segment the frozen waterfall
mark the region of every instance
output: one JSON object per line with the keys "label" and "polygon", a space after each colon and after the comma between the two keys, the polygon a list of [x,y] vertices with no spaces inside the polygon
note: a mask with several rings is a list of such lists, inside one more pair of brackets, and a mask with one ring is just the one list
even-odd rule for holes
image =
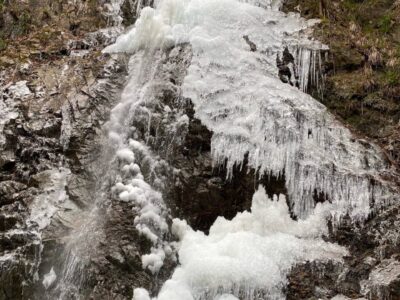
{"label": "frozen waterfall", "polygon": [[[292,47],[297,44],[308,45],[311,50],[323,45],[308,38],[309,27],[317,21],[307,21],[294,14],[286,15],[278,10],[278,1],[246,2],[227,0],[213,1],[209,0],[175,1],[161,1],[156,9],[145,7],[134,29],[117,39],[117,43],[105,49],[106,52],[134,52],[141,49],[170,47],[176,44],[189,42],[193,50],[193,59],[183,86],[183,94],[195,103],[196,116],[213,132],[212,151],[216,165],[226,163],[229,177],[234,165],[241,165],[247,154],[249,165],[263,174],[285,175],[290,200],[293,204],[295,213],[302,218],[308,216],[314,207],[313,194],[322,193],[336,207],[335,211],[339,216],[349,212],[355,219],[368,216],[372,202],[378,207],[387,203],[392,195],[390,184],[381,179],[392,171],[383,156],[375,146],[365,141],[359,141],[327,111],[325,107],[297,89],[284,84],[277,78],[276,56],[286,47]],[[302,61],[299,67],[308,70],[299,70],[300,74],[313,74],[314,63],[310,63],[312,51],[300,51],[298,61]],[[247,36],[257,47],[258,51],[251,51],[243,36]]]}
{"label": "frozen waterfall", "polygon": [[[307,21],[295,14],[286,14],[279,11],[280,1],[196,0],[160,0],[156,8],[144,7],[135,26],[103,51],[133,53],[131,76],[122,100],[112,114],[110,136],[118,147],[117,156],[126,163],[122,170],[133,175],[121,179],[114,188],[122,201],[137,201],[139,213],[137,229],[147,236],[154,244],[152,253],[143,258],[143,266],[155,272],[160,268],[169,244],[161,239],[167,230],[165,207],[160,196],[155,196],[149,185],[135,180],[140,174],[135,163],[135,151],[144,147],[134,140],[128,141],[125,118],[134,118],[142,101],[146,103],[153,76],[141,78],[137,68],[146,68],[149,75],[156,64],[158,49],[163,50],[185,43],[191,44],[193,57],[182,87],[183,95],[193,101],[196,117],[213,133],[211,149],[215,165],[226,165],[229,181],[234,166],[241,166],[246,156],[249,166],[257,171],[260,176],[284,176],[290,204],[299,221],[290,219],[287,205],[283,195],[270,200],[261,186],[255,194],[251,212],[239,213],[231,222],[219,217],[210,230],[209,235],[193,230],[182,220],[174,220],[171,231],[178,237],[179,265],[155,299],[161,300],[220,299],[283,299],[282,289],[286,282],[286,274],[294,264],[306,260],[341,259],[347,250],[321,240],[326,230],[326,218],[333,218],[333,222],[339,222],[341,217],[348,214],[354,220],[364,220],[371,211],[391,202],[396,188],[383,178],[393,176],[391,167],[377,147],[365,141],[357,139],[327,111],[324,106],[305,93],[309,81],[319,85],[316,70],[321,61],[319,50],[327,48],[309,37],[310,29],[317,21]],[[276,59],[285,49],[297,49],[294,62],[299,76],[300,89],[279,81]],[[149,293],[143,289],[135,289],[134,300],[151,300]],[[323,195],[325,203],[316,205],[315,195]]]}

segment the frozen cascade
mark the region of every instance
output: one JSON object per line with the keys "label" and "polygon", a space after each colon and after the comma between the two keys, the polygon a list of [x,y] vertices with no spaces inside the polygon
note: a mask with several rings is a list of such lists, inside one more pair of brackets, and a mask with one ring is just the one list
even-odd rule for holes
{"label": "frozen cascade", "polygon": [[[115,44],[105,48],[106,52],[132,52],[145,47],[168,47],[177,43],[190,42],[193,50],[193,59],[183,86],[183,94],[195,103],[196,116],[213,132],[212,153],[216,164],[226,164],[230,177],[233,166],[241,164],[247,154],[249,165],[263,174],[285,175],[289,197],[296,215],[306,217],[314,209],[314,194],[323,194],[336,207],[333,211],[338,217],[349,212],[354,218],[363,218],[368,215],[372,202],[376,207],[387,204],[392,194],[392,187],[382,179],[383,175],[391,173],[390,167],[381,153],[374,145],[355,139],[347,128],[338,123],[325,107],[309,96],[279,81],[275,61],[276,55],[286,47],[309,45],[310,50],[320,45],[308,39],[308,28],[317,21],[307,21],[294,14],[285,14],[277,10],[277,1],[252,2],[244,3],[234,0],[179,1],[165,0],[158,5],[157,9],[145,8],[133,29],[119,38]],[[305,67],[300,70],[308,73],[315,68],[310,58],[315,52],[302,50],[299,55]],[[260,51],[251,52],[248,45],[242,37],[247,35]],[[303,74],[303,90],[308,76]]]}
{"label": "frozen cascade", "polygon": [[[157,56],[149,60],[149,50],[169,48],[182,43],[190,43],[193,56],[183,87],[183,95],[194,102],[196,117],[213,132],[211,149],[215,164],[227,166],[229,180],[235,165],[242,165],[246,156],[249,165],[263,175],[284,176],[292,210],[301,220],[292,221],[283,195],[269,200],[262,187],[254,194],[251,212],[239,213],[231,222],[219,217],[212,227],[209,235],[193,230],[183,220],[173,220],[172,232],[179,238],[178,252],[180,264],[155,299],[161,300],[220,299],[283,299],[282,289],[285,285],[287,273],[294,264],[306,260],[340,259],[347,251],[338,246],[324,242],[321,237],[327,231],[326,218],[333,217],[336,222],[347,213],[355,220],[361,220],[368,216],[372,207],[376,209],[390,202],[396,190],[385,178],[394,175],[389,164],[377,147],[363,140],[358,140],[326,110],[324,106],[302,92],[311,84],[319,85],[318,70],[324,45],[309,39],[309,32],[315,20],[306,21],[295,14],[285,14],[279,11],[281,1],[193,0],[165,0],[159,2],[155,9],[148,7],[142,9],[141,16],[131,30],[118,38],[116,43],[106,48],[105,52],[125,52],[136,53],[131,60],[132,65],[131,78],[125,90],[126,99],[114,111],[110,122],[113,136],[127,164],[136,156],[130,152],[139,144],[127,142],[127,116],[138,112],[140,102],[146,101],[146,94],[152,77],[138,78],[135,67],[152,69]],[[294,49],[300,89],[282,83],[278,78],[276,58],[285,48]],[[164,257],[162,237],[163,230],[155,230],[144,224],[152,232],[148,236],[155,246],[151,258],[143,260],[145,268],[148,262],[159,262]],[[124,179],[115,186],[122,201],[137,201],[129,181]],[[136,202],[140,205],[154,205],[161,208],[153,214],[154,219],[163,221],[163,205],[161,201]],[[149,293],[145,289],[135,289],[134,300],[151,300]],[[327,200],[324,205],[315,204],[314,195],[321,195]],[[145,110],[142,106],[139,111],[142,117]],[[249,47],[250,42],[256,46],[256,50]]]}
{"label": "frozen cascade", "polygon": [[[168,226],[166,220],[168,216],[168,211],[158,190],[162,188],[163,180],[158,178],[155,174],[155,169],[164,167],[165,162],[156,158],[144,143],[131,138],[135,136],[135,129],[132,125],[132,117],[138,118],[140,113],[144,113],[151,120],[150,116],[142,105],[148,100],[148,95],[152,93],[152,85],[158,62],[155,51],[148,50],[132,56],[129,63],[130,73],[127,84],[121,96],[120,103],[112,109],[110,119],[104,126],[108,135],[105,139],[105,145],[101,161],[108,162],[98,168],[106,170],[107,176],[97,183],[96,193],[93,197],[95,203],[83,222],[71,236],[66,248],[66,257],[61,273],[57,278],[57,284],[50,293],[52,298],[65,299],[83,299],[81,290],[88,278],[86,272],[98,241],[103,239],[103,227],[101,213],[101,209],[108,206],[110,198],[125,202],[133,202],[136,215],[134,222],[138,232],[150,240],[153,246],[150,253],[143,255],[142,260],[143,268],[149,269],[152,273],[157,274],[166,257],[173,254],[171,246],[164,237],[168,232]],[[146,170],[146,174],[142,173],[143,165]],[[109,189],[110,183],[113,187]]]}
{"label": "frozen cascade", "polygon": [[112,190],[115,195],[122,201],[132,201],[137,209],[137,215],[135,219],[136,229],[153,243],[151,253],[143,256],[142,261],[143,267],[148,269],[153,273],[157,273],[162,266],[166,255],[171,252],[169,244],[163,240],[169,229],[166,221],[168,214],[160,192],[156,191],[149,183],[145,182],[139,166],[136,162],[136,157],[140,157],[140,161],[148,166],[147,178],[151,178],[152,184],[162,189],[163,180],[157,179],[153,170],[166,163],[164,161],[155,159],[148,147],[143,143],[129,137],[135,135],[136,128],[132,125],[132,118],[138,118],[144,115],[149,124],[151,120],[151,114],[143,104],[151,101],[150,96],[152,92],[155,75],[160,58],[153,49],[149,48],[147,50],[136,54],[131,59],[129,64],[131,77],[121,96],[121,101],[112,111],[108,126],[110,143],[114,145],[117,157],[121,163],[121,174]]}

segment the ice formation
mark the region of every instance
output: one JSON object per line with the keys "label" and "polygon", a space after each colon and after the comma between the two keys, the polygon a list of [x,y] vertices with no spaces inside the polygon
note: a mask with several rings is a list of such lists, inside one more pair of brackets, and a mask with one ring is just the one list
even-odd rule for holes
{"label": "ice formation", "polygon": [[[170,279],[165,283],[156,299],[162,300],[218,299],[223,300],[243,299],[248,300],[263,296],[262,299],[284,299],[282,288],[286,282],[286,275],[293,264],[307,260],[319,260],[334,259],[339,260],[348,252],[340,246],[322,241],[321,237],[327,230],[325,215],[330,205],[319,205],[314,213],[307,220],[295,221],[291,219],[284,196],[276,197],[272,200],[267,197],[265,191],[262,187],[254,194],[251,212],[238,213],[236,217],[230,221],[220,217],[215,221],[208,236],[200,231],[193,231],[184,221],[175,219],[172,228],[172,232],[179,237],[180,243],[179,253],[180,265],[175,271]],[[137,289],[133,300],[151,299],[142,289]]]}
{"label": "ice formation", "polygon": [[[276,57],[284,48],[307,44],[309,49],[317,49],[318,43],[309,40],[306,31],[316,21],[307,21],[294,14],[285,14],[277,10],[279,1],[241,2],[234,0],[193,0],[189,1],[167,0],[160,2],[157,8],[145,8],[133,29],[119,38],[115,44],[105,48],[106,52],[122,51],[129,52],[145,49],[161,48],[184,42],[190,42],[193,50],[193,59],[183,86],[183,94],[194,102],[197,117],[213,132],[212,153],[216,164],[226,163],[229,177],[234,165],[241,165],[247,154],[249,166],[264,174],[279,175],[284,174],[289,197],[296,215],[304,217],[310,214],[315,205],[314,195],[322,195],[334,204],[336,217],[348,213],[355,218],[367,217],[373,202],[378,207],[387,203],[391,195],[391,189],[380,175],[390,172],[388,165],[381,153],[371,144],[355,140],[349,130],[339,124],[323,105],[297,89],[284,84],[277,78]],[[299,70],[302,88],[306,89],[308,79],[313,72],[317,60],[311,60],[316,51],[301,50],[297,56],[302,65]],[[258,52],[249,51],[249,46],[242,37],[246,35],[257,46]]]}
{"label": "ice formation", "polygon": [[320,45],[314,42],[314,45],[310,45],[292,46],[290,51],[294,56],[294,61],[291,65],[291,71],[294,75],[296,80],[296,84],[302,92],[307,92],[310,85],[315,88],[322,96],[324,88],[324,76],[322,72],[323,54],[328,48],[323,45]]}
{"label": "ice formation", "polygon": [[168,226],[166,222],[166,209],[161,194],[152,188],[148,183],[144,181],[144,177],[140,171],[140,167],[136,164],[133,151],[146,158],[151,160],[147,147],[134,140],[130,140],[129,146],[132,150],[124,148],[117,151],[116,156],[124,163],[121,169],[125,177],[116,183],[112,190],[122,202],[133,202],[137,211],[137,215],[134,220],[137,231],[147,237],[153,244],[150,254],[147,254],[142,257],[142,263],[144,268],[148,268],[153,273],[157,273],[162,266],[166,255],[163,247],[167,247],[167,243],[163,243],[163,237],[168,231]]}
{"label": "ice formation", "polygon": [[42,282],[42,283],[46,290],[47,289],[54,283],[57,278],[57,276],[53,268],[52,267],[49,273],[44,275],[44,278]]}
{"label": "ice formation", "polygon": [[28,87],[27,85],[27,81],[20,81],[10,86],[8,89],[11,96],[20,99],[22,99],[32,94],[32,93]]}
{"label": "ice formation", "polygon": [[29,225],[33,225],[37,224],[40,230],[44,229],[50,224],[52,216],[57,212],[60,205],[67,200],[68,196],[65,188],[67,185],[67,179],[71,172],[67,169],[61,168],[60,170],[56,169],[49,170],[39,174],[48,180],[45,186],[43,186],[44,192],[38,195],[30,205],[30,217],[28,221]]}
{"label": "ice formation", "polygon": [[[40,252],[43,250],[42,243],[42,230],[50,224],[52,218],[57,212],[61,204],[66,201],[68,197],[65,188],[67,183],[67,179],[70,174],[70,169],[61,168],[59,169],[51,169],[38,174],[37,178],[43,190],[43,192],[37,195],[29,205],[29,217],[27,221],[28,230],[26,231],[22,229],[12,229],[5,232],[5,235],[14,238],[20,236],[20,238],[25,238],[24,236],[28,234],[32,240],[32,245],[39,245],[38,250]],[[6,262],[15,259],[14,255],[19,255],[18,252],[12,252],[4,251],[2,256],[0,256],[0,269],[3,262]],[[38,277],[37,269],[40,265],[41,254],[36,253],[38,260],[34,262],[32,270],[36,270],[34,277],[37,281]],[[47,288],[51,286],[53,282],[53,275],[51,271],[42,283]]]}
{"label": "ice formation", "polygon": [[[320,52],[326,47],[308,38],[308,30],[316,21],[307,21],[294,14],[285,14],[279,11],[281,1],[195,0],[165,0],[159,2],[156,8],[144,7],[134,28],[117,39],[116,43],[106,48],[104,52],[124,52],[135,53],[130,62],[130,77],[119,105],[111,112],[109,140],[115,145],[123,176],[114,189],[121,201],[134,201],[138,209],[136,228],[153,242],[152,253],[142,257],[142,264],[156,274],[165,258],[167,245],[162,239],[167,230],[165,221],[166,209],[161,197],[143,178],[136,161],[137,153],[151,160],[152,155],[145,145],[128,138],[136,135],[131,120],[138,117],[142,123],[151,123],[151,111],[142,103],[152,106],[152,86],[161,49],[169,48],[182,43],[190,43],[193,57],[182,87],[183,97],[190,98],[194,105],[196,117],[213,133],[211,147],[215,165],[226,165],[228,180],[232,175],[233,166],[242,165],[246,156],[249,166],[257,170],[260,176],[284,176],[291,209],[301,219],[297,222],[290,219],[285,199],[281,196],[270,201],[262,188],[254,195],[252,211],[240,213],[231,221],[219,218],[212,227],[209,235],[193,231],[184,221],[174,220],[172,231],[180,238],[179,265],[170,280],[165,283],[156,300],[253,299],[264,297],[281,300],[287,273],[293,265],[304,260],[338,259],[347,252],[338,246],[324,242],[320,236],[325,232],[327,215],[337,221],[346,213],[356,220],[365,218],[370,212],[372,206],[378,207],[387,204],[393,195],[394,188],[382,178],[391,174],[390,167],[377,147],[365,141],[355,139],[348,129],[335,120],[323,105],[304,93],[310,83],[319,85],[318,65],[321,61]],[[300,89],[283,83],[278,78],[276,58],[286,47],[293,52]],[[134,294],[134,300],[147,300],[151,297],[144,289],[137,289]],[[322,206],[315,203],[315,196],[329,200]],[[256,51],[249,46],[249,40],[256,46]]]}
{"label": "ice formation", "polygon": [[[152,88],[151,84],[157,67],[157,61],[150,62],[154,57],[140,53],[131,58],[130,64],[131,68],[129,81],[122,94],[120,103],[112,110],[110,120],[107,125],[109,142],[115,150],[115,158],[120,166],[119,174],[116,178],[116,182],[112,190],[113,194],[121,201],[133,203],[136,211],[135,226],[139,233],[147,237],[152,243],[151,253],[143,255],[142,260],[143,267],[148,269],[155,274],[160,270],[166,256],[170,251],[169,244],[163,240],[168,231],[167,219],[168,213],[161,194],[153,185],[162,185],[161,181],[153,178],[151,182],[146,182],[152,177],[153,169],[163,164],[163,160],[157,160],[146,145],[142,142],[129,138],[136,130],[131,124],[133,118],[138,118],[142,113],[145,117],[144,123],[151,121],[151,115],[143,104],[151,101],[147,97]],[[146,166],[148,175],[146,180],[141,170],[141,166]]]}
{"label": "ice formation", "polygon": [[392,258],[390,259],[384,259],[379,265],[375,266],[371,273],[369,274],[369,278],[361,281],[360,283],[361,289],[361,293],[369,299],[388,299],[393,298],[389,294],[389,289],[395,286],[398,281],[400,277],[400,262]]}
{"label": "ice formation", "polygon": [[123,19],[121,16],[121,7],[123,4],[125,0],[108,0],[104,5],[105,10],[103,13],[107,18],[108,27],[109,26],[120,26],[122,23]]}

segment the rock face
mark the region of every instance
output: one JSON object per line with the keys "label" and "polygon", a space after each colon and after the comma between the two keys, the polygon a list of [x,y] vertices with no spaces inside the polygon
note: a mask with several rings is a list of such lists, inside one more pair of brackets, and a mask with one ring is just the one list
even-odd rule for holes
{"label": "rock face", "polygon": [[[87,195],[94,178],[88,163],[97,156],[101,126],[108,118],[109,109],[113,106],[124,80],[125,65],[123,59],[100,56],[99,51],[108,43],[113,42],[120,29],[97,30],[108,25],[118,25],[119,15],[111,11],[104,11],[112,5],[105,0],[101,3],[81,1],[68,2],[64,1],[6,1],[0,3],[1,16],[0,21],[0,136],[0,260],[1,278],[0,299],[29,299],[41,284],[44,275],[52,268],[45,263],[58,251],[63,243],[62,239],[73,227],[77,215],[92,200]],[[43,299],[41,294],[37,299]]]}

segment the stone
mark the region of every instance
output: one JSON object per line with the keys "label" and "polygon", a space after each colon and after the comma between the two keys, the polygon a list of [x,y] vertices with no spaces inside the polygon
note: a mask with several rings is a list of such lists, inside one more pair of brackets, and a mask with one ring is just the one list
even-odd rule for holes
{"label": "stone", "polygon": [[396,299],[400,298],[400,261],[393,259],[386,259],[374,268],[369,275],[368,279],[361,282],[361,293],[369,299]]}
{"label": "stone", "polygon": [[15,201],[16,196],[15,194],[25,189],[27,187],[24,184],[9,180],[11,181],[4,181],[0,182],[0,207],[6,204],[9,204]]}

